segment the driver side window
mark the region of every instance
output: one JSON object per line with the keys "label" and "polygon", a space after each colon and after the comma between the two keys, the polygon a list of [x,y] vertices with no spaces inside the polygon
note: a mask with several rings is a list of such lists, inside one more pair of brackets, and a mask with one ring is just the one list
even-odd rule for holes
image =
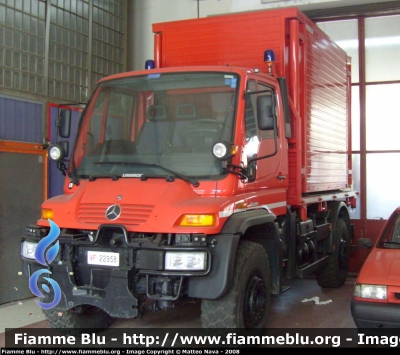
{"label": "driver side window", "polygon": [[[265,95],[270,97],[270,102],[275,102],[273,99],[274,92],[273,91],[270,87],[264,84],[260,83],[258,83],[258,87],[257,90],[263,92],[258,95]],[[272,130],[262,130],[261,133],[261,139],[272,138],[274,138],[274,131]],[[277,129],[278,131],[278,126]]]}
{"label": "driver side window", "polygon": [[[254,140],[255,137],[258,137],[258,130],[256,120],[256,112],[255,110],[256,106],[255,99],[256,99],[255,95],[247,95],[246,99],[245,114],[244,119],[246,136],[246,140],[249,141]],[[249,81],[247,91],[256,91],[256,84],[254,80]]]}

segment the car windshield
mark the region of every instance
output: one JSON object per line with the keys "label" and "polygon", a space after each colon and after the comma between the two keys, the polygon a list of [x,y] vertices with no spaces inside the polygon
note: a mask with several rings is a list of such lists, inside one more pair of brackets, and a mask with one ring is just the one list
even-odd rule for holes
{"label": "car windshield", "polygon": [[400,248],[400,215],[399,211],[395,211],[389,219],[387,224],[384,229],[378,244],[379,247],[384,248]]}
{"label": "car windshield", "polygon": [[223,164],[212,155],[212,146],[218,141],[231,141],[234,127],[234,114],[237,96],[238,78],[237,74],[218,72],[152,73],[146,75],[126,77],[103,82],[97,88],[82,118],[71,164],[69,166],[69,175],[78,179],[158,177],[174,176],[174,178],[217,179],[226,175]]}

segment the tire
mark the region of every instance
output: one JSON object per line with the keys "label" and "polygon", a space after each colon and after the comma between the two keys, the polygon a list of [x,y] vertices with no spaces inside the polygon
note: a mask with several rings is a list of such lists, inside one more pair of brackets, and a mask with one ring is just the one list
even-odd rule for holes
{"label": "tire", "polygon": [[320,286],[326,288],[337,288],[343,285],[347,277],[349,262],[349,252],[350,248],[349,233],[346,223],[343,219],[339,218],[338,217],[333,238],[334,247],[334,251],[330,256],[326,265],[316,271],[316,279],[319,285]]}
{"label": "tire", "polygon": [[70,335],[78,335],[90,329],[91,332],[98,332],[109,327],[113,323],[113,318],[104,311],[94,306],[88,305],[84,305],[65,311],[61,311],[53,309],[43,310],[45,316],[51,327],[63,333]]}
{"label": "tire", "polygon": [[266,327],[271,297],[270,270],[268,258],[263,247],[259,244],[253,242],[245,241],[239,244],[235,261],[233,281],[231,288],[226,295],[216,300],[202,300],[201,309],[201,317],[202,327],[207,329],[214,328],[226,329],[227,328],[241,328],[249,331]]}

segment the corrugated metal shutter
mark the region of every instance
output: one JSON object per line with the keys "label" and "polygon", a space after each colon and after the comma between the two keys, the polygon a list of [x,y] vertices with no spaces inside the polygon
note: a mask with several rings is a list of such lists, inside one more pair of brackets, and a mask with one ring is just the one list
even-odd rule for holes
{"label": "corrugated metal shutter", "polygon": [[17,99],[2,97],[0,97],[0,139],[5,140],[26,142],[39,143],[43,143],[42,104],[29,101],[25,101]]}

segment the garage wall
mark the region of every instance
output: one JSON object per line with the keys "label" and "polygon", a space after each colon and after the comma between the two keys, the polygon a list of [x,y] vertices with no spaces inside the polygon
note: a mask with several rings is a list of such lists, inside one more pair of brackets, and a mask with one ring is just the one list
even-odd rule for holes
{"label": "garage wall", "polygon": [[20,241],[26,225],[35,224],[40,215],[40,206],[46,195],[44,190],[47,185],[43,183],[47,177],[46,171],[47,167],[45,153],[39,145],[24,143],[7,144],[0,141],[0,165],[1,169],[0,178],[0,263],[1,267],[0,282],[0,304],[28,298],[33,296],[29,289],[28,281],[21,273],[20,248]]}
{"label": "garage wall", "polygon": [[20,100],[14,98],[2,97],[0,95],[0,140],[10,140],[28,142],[43,142],[42,104],[39,102]]}
{"label": "garage wall", "polygon": [[47,185],[45,181],[47,177],[45,160],[47,155],[40,144],[43,140],[42,103],[6,97],[0,97],[0,243],[0,264],[2,268],[0,279],[0,304],[22,299],[32,297],[27,280],[17,273],[21,270],[20,251],[19,243],[26,225],[35,223],[40,214],[40,206],[47,195],[45,191]]}
{"label": "garage wall", "polygon": [[125,70],[125,48],[126,0],[20,0],[10,1],[0,0],[0,87],[8,91],[40,95],[46,98],[65,100],[73,102],[85,102],[97,80],[104,76]]}

